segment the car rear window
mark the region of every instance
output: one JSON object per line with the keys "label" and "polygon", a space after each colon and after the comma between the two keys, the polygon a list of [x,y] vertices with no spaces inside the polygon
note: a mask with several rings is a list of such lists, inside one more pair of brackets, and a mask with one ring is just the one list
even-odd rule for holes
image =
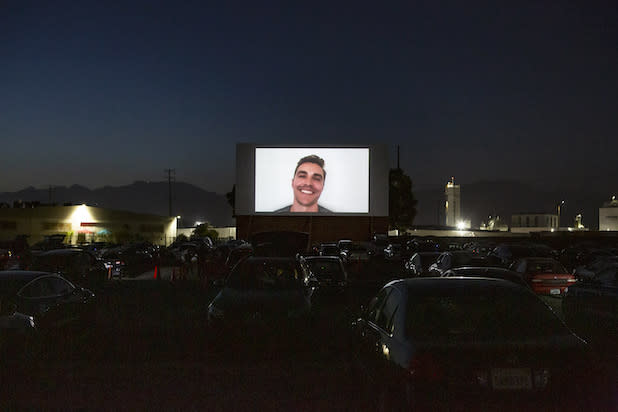
{"label": "car rear window", "polygon": [[534,274],[540,274],[544,273],[555,274],[562,274],[567,273],[566,269],[558,262],[547,261],[543,262],[531,261],[528,266],[528,272]]}
{"label": "car rear window", "polygon": [[281,260],[277,261],[259,260],[245,260],[238,263],[234,268],[227,280],[227,286],[237,289],[266,290],[271,289],[295,289],[302,286],[301,279],[299,271],[294,262]]}
{"label": "car rear window", "polygon": [[341,267],[341,264],[337,261],[329,260],[331,261],[317,260],[309,260],[308,264],[313,275],[320,279],[325,279],[344,280],[344,274]]}
{"label": "car rear window", "polygon": [[406,322],[407,337],[422,340],[445,340],[450,342],[507,340],[551,336],[558,334],[568,334],[569,332],[559,319],[536,296],[525,294],[487,294],[489,295],[412,296],[408,303]]}

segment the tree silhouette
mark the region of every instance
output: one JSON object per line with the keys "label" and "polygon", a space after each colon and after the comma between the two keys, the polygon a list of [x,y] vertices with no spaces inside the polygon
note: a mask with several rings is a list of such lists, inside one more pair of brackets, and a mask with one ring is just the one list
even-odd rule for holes
{"label": "tree silhouette", "polygon": [[417,202],[412,191],[412,181],[410,177],[405,174],[401,168],[395,168],[390,170],[389,175],[389,224],[392,229],[396,229],[403,231],[411,227],[417,212],[416,208]]}

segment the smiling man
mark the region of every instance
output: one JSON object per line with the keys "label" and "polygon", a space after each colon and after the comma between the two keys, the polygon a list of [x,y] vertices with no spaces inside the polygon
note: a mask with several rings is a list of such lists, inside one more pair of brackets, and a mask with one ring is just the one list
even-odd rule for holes
{"label": "smiling man", "polygon": [[326,176],[326,172],[324,169],[324,160],[316,155],[309,155],[300,159],[297,164],[292,181],[292,186],[294,197],[293,204],[285,207],[274,212],[277,213],[296,212],[321,213],[331,213],[331,211],[317,204],[323,189]]}

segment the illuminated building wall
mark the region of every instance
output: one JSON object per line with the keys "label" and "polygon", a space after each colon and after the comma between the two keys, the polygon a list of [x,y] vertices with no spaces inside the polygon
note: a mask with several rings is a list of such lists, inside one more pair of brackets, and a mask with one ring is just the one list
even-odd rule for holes
{"label": "illuminated building wall", "polygon": [[450,182],[448,182],[445,188],[445,225],[447,226],[456,227],[458,223],[461,219],[460,190],[460,186],[454,184],[454,177],[452,177]]}
{"label": "illuminated building wall", "polygon": [[612,200],[604,203],[603,207],[599,208],[599,231],[618,231],[618,200],[613,195]]}
{"label": "illuminated building wall", "polygon": [[176,217],[169,217],[121,211],[83,205],[76,206],[42,206],[27,208],[0,208],[0,240],[12,240],[19,235],[26,235],[28,243],[32,245],[43,240],[48,236],[61,234],[66,236],[64,243],[69,244],[89,243],[95,241],[120,242],[138,239],[161,245],[169,245],[176,237]]}
{"label": "illuminated building wall", "polygon": [[515,214],[511,216],[511,232],[516,233],[525,233],[547,231],[553,231],[558,229],[558,214],[553,214],[529,213],[527,214]]}

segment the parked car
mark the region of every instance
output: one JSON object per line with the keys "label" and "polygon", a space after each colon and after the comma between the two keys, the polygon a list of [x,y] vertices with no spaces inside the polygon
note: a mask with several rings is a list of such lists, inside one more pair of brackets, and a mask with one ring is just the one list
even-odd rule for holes
{"label": "parked car", "polygon": [[100,287],[107,277],[108,272],[102,260],[99,259],[91,252],[76,248],[66,248],[42,252],[34,256],[30,268],[31,270],[56,273],[60,274],[71,281],[78,283],[82,285],[95,288]]}
{"label": "parked car", "polygon": [[287,336],[288,332],[298,327],[308,326],[311,314],[311,300],[303,279],[303,272],[295,258],[279,257],[262,257],[250,256],[238,262],[225,280],[220,291],[208,306],[208,324],[219,343],[233,341],[264,339]]}
{"label": "parked car", "polygon": [[383,252],[386,259],[393,260],[397,260],[401,259],[402,253],[402,245],[398,243],[391,243],[386,247],[385,247]]}
{"label": "parked car", "polygon": [[60,335],[80,330],[93,324],[94,308],[94,294],[90,290],[76,285],[58,274],[38,271],[20,271],[0,271],[0,298],[3,306],[8,305],[15,311],[32,317],[39,330]]}
{"label": "parked car", "polygon": [[40,345],[38,333],[33,317],[20,313],[15,310],[15,305],[11,303],[3,304],[0,300],[0,355],[5,363],[20,363],[36,359],[39,354],[40,349]]}
{"label": "parked car", "polygon": [[412,255],[409,259],[405,261],[404,266],[406,276],[413,277],[429,276],[429,268],[438,258],[441,254],[441,252],[435,251],[431,251],[429,252],[417,252]]}
{"label": "parked car", "polygon": [[340,251],[336,243],[321,243],[319,246],[318,250],[318,254],[321,256],[339,256]]}
{"label": "parked car", "polygon": [[6,241],[0,241],[0,270],[4,270],[27,269],[31,261],[32,255],[30,248],[27,241],[27,236],[21,235],[17,235],[14,240]]}
{"label": "parked car", "polygon": [[442,248],[439,242],[431,238],[415,238],[405,242],[404,249],[404,256],[410,256],[414,253],[419,252],[440,252]]}
{"label": "parked car", "polygon": [[306,286],[316,288],[320,294],[336,294],[344,292],[346,290],[348,279],[347,273],[340,258],[335,256],[308,256],[300,258],[300,264],[304,271],[304,281]]}
{"label": "parked car", "polygon": [[155,259],[153,254],[155,251],[151,245],[147,244],[129,244],[110,249],[103,253],[102,259],[110,277],[121,279],[124,277],[135,277],[149,271],[154,270],[155,264]]}
{"label": "parked car", "polygon": [[588,278],[591,279],[595,277],[597,273],[599,273],[605,269],[613,266],[618,264],[618,256],[612,255],[600,254],[594,256],[587,264],[578,266],[573,269],[573,273],[577,279],[584,279]]}
{"label": "parked car", "polygon": [[444,277],[480,277],[500,279],[506,280],[529,289],[530,287],[528,283],[523,278],[521,274],[504,268],[494,267],[457,267],[449,270],[445,272]]}
{"label": "parked car", "polygon": [[539,297],[529,290],[501,279],[471,278],[413,278],[393,281],[385,285],[353,325],[351,345],[353,364],[365,383],[364,387],[376,402],[373,409],[388,410],[414,410],[448,409],[456,405],[464,410],[532,410],[593,408],[587,389],[591,386],[606,384],[598,374],[593,355],[587,344],[570,330]]}
{"label": "parked car", "polygon": [[447,270],[458,267],[467,266],[486,266],[497,267],[500,265],[498,260],[493,257],[480,255],[470,251],[460,250],[455,250],[453,251],[443,252],[429,268],[429,273],[433,276],[442,276]]}
{"label": "parked car", "polygon": [[551,258],[542,258],[531,257],[519,259],[511,265],[510,269],[521,274],[524,279],[531,287],[534,292],[545,295],[560,295],[564,294],[568,287],[572,286],[577,280],[573,274],[568,273],[564,266],[557,261]]}
{"label": "parked car", "polygon": [[344,264],[348,264],[368,262],[373,254],[373,251],[366,245],[355,242],[351,242],[353,243],[346,244],[342,247],[340,247],[340,257]]}
{"label": "parked car", "polygon": [[566,322],[586,337],[591,337],[596,342],[600,340],[605,341],[613,341],[612,346],[616,352],[616,343],[618,343],[618,264],[614,264],[589,277],[582,278],[568,288],[562,301],[562,309]]}
{"label": "parked car", "polygon": [[501,244],[495,247],[488,255],[498,258],[504,267],[508,267],[516,260],[527,257],[558,257],[558,252],[545,245],[539,244],[520,243],[516,244]]}

